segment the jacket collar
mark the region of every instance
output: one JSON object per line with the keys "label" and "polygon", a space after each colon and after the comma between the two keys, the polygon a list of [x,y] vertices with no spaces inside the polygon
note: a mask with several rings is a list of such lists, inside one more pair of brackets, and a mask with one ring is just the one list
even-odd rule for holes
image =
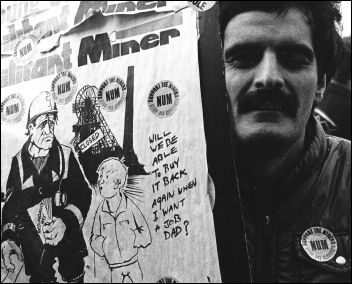
{"label": "jacket collar", "polygon": [[127,197],[122,193],[121,195],[121,199],[120,203],[116,212],[110,212],[107,202],[107,199],[104,199],[102,207],[102,211],[111,215],[116,218],[117,216],[126,211],[127,207]]}
{"label": "jacket collar", "polygon": [[[329,152],[329,143],[320,122],[312,118],[311,122],[311,140],[302,157],[295,169],[288,176],[283,183],[279,185],[278,192],[278,199],[276,199],[277,207],[281,213],[280,212],[279,223],[283,231],[293,224],[308,224],[312,221],[312,216],[317,213],[316,206],[322,202],[322,200],[326,198],[325,194],[321,194],[321,188],[314,186],[317,178],[312,178],[320,173],[321,170]],[[293,229],[298,231],[303,228],[294,227]]]}
{"label": "jacket collar", "polygon": [[[24,182],[29,178],[34,175],[38,175],[37,169],[35,167],[32,161],[32,158],[28,151],[31,142],[29,138],[23,146],[22,148],[21,155],[23,167],[23,182]],[[42,171],[47,170],[54,171],[59,177],[60,173],[60,151],[59,147],[61,147],[61,146],[56,139],[55,137],[53,143],[53,144],[50,150],[49,149],[48,159]]]}
{"label": "jacket collar", "polygon": [[324,160],[327,147],[327,139],[324,131],[319,121],[315,117],[311,117],[309,120],[306,131],[305,146],[301,158],[292,172],[287,176],[286,183],[298,185],[297,183],[302,181],[309,176],[311,176],[314,171],[320,167]]}
{"label": "jacket collar", "polygon": [[[283,199],[296,190],[310,176],[319,168],[320,168],[325,158],[325,154],[327,151],[327,139],[323,129],[319,121],[312,116],[307,123],[304,147],[300,158],[294,167],[280,177],[270,178],[263,180],[256,184],[249,185],[244,183],[239,180],[241,192],[244,199],[244,203],[252,204],[255,207],[259,203],[263,205],[268,205],[278,203]],[[254,202],[256,199],[258,202]]]}

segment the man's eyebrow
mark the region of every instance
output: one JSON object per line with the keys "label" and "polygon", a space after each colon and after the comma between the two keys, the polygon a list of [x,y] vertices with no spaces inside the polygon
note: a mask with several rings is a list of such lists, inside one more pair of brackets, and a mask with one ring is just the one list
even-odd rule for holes
{"label": "man's eyebrow", "polygon": [[47,119],[45,119],[39,122],[37,122],[37,124],[42,125],[43,123],[47,123]]}
{"label": "man's eyebrow", "polygon": [[[308,46],[308,45],[291,40],[284,40],[273,47],[277,50],[283,50],[287,51],[300,52],[304,54],[308,59],[312,61],[314,57],[314,53],[313,49]],[[268,45],[264,42],[257,41],[253,42],[246,42],[238,43],[234,44],[228,48],[224,50],[224,59],[226,59],[230,58],[237,53],[239,53],[245,51],[259,49],[263,49]]]}
{"label": "man's eyebrow", "polygon": [[116,169],[109,169],[104,172],[106,173],[113,173],[117,171]]}
{"label": "man's eyebrow", "polygon": [[225,49],[224,53],[224,57],[225,59],[230,57],[239,52],[240,52],[253,49],[261,48],[265,45],[258,42],[244,42],[242,43],[238,43],[234,44],[228,48]]}
{"label": "man's eyebrow", "polygon": [[301,53],[305,56],[311,61],[314,59],[314,51],[308,46],[307,45],[295,42],[294,43],[290,42],[285,42],[283,43],[278,45],[276,49],[281,50],[295,52]]}

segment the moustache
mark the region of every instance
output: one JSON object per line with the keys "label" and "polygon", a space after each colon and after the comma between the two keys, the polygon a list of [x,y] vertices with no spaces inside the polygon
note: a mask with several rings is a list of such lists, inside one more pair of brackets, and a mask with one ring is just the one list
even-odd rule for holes
{"label": "moustache", "polygon": [[242,114],[254,111],[267,110],[280,111],[292,117],[296,116],[298,109],[298,101],[295,95],[285,93],[282,89],[258,89],[247,93],[241,93],[238,98],[238,113]]}

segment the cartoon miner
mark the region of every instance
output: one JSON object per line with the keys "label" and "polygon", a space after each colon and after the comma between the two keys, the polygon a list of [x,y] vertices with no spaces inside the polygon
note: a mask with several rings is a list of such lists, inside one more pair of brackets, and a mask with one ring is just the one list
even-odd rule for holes
{"label": "cartoon miner", "polygon": [[111,281],[114,283],[127,283],[131,282],[138,283],[142,281],[143,275],[138,260],[138,252],[139,248],[147,248],[151,243],[151,235],[145,219],[138,207],[124,194],[123,189],[126,184],[127,176],[127,169],[119,159],[115,158],[108,158],[101,163],[97,170],[98,176],[98,186],[101,195],[104,199],[97,209],[94,221],[90,243],[93,250],[100,256],[105,258],[111,270]]}
{"label": "cartoon miner", "polygon": [[17,254],[18,259],[21,260],[21,251],[23,252],[25,271],[30,277],[30,282],[42,283],[56,281],[53,265],[57,256],[59,263],[58,270],[63,280],[72,283],[83,282],[84,270],[84,258],[87,254],[87,249],[82,232],[82,227],[91,203],[91,192],[85,180],[75,156],[69,147],[60,144],[55,138],[54,130],[57,119],[58,111],[49,92],[41,92],[33,101],[29,107],[27,127],[29,138],[20,151],[13,157],[10,171],[7,182],[7,188],[6,201],[2,211],[1,252],[4,265],[8,271],[13,271],[15,267],[10,258],[11,254]]}

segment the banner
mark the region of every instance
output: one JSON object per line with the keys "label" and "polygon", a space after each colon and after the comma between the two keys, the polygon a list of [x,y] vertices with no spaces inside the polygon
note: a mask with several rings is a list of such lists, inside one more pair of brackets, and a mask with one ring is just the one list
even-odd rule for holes
{"label": "banner", "polygon": [[[20,241],[23,251],[24,264],[13,254],[11,258],[16,267],[11,271],[2,263],[2,282],[28,281],[35,266],[48,272],[53,265],[57,281],[67,281],[70,276],[80,277],[75,266],[80,256],[84,257],[84,282],[147,282],[151,283],[202,282],[221,282],[211,206],[207,188],[207,162],[199,79],[197,45],[196,12],[189,8],[177,12],[145,13],[104,16],[111,10],[116,14],[120,6],[116,1],[107,1],[107,7],[67,33],[72,23],[62,30],[58,45],[45,52],[43,46],[47,43],[25,34],[17,40],[12,56],[2,54],[1,87],[1,158],[2,222],[3,231],[20,228]],[[139,7],[162,8],[162,1],[133,1]],[[32,257],[28,254],[36,241],[43,250],[36,261],[36,249]],[[73,225],[66,228],[64,236],[60,238],[61,222],[71,221]],[[32,11],[28,20],[48,11],[44,10]],[[75,5],[68,2],[57,4],[57,14],[67,5]],[[8,212],[16,210],[19,202],[24,202],[16,215]],[[79,242],[79,227],[83,235],[84,243]],[[34,196],[39,192],[43,196],[36,202]],[[90,1],[78,3],[78,9]],[[15,198],[30,193],[29,198]],[[79,15],[70,8],[70,15]],[[85,243],[88,250],[84,255]]]}
{"label": "banner", "polygon": [[130,15],[149,12],[164,12],[177,11],[187,6],[187,1],[41,1],[1,1],[1,53],[11,55],[18,39],[25,35],[34,35],[37,39],[42,41],[41,46],[42,50],[47,51],[55,45],[56,45],[60,35],[64,34],[88,19],[93,15],[97,13],[101,13],[105,16],[117,15],[119,14]]}

